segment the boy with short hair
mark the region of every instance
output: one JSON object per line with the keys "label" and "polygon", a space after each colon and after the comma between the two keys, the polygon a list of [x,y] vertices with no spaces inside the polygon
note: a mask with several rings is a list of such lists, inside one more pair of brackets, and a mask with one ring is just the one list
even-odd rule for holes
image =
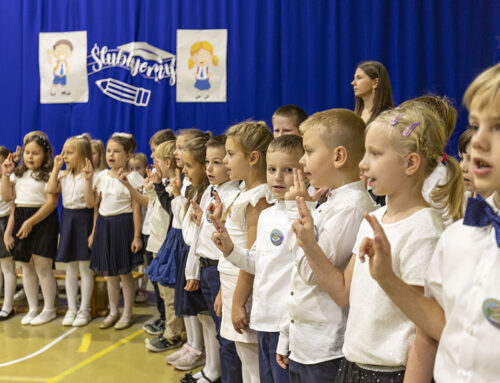
{"label": "boy with short hair", "polygon": [[215,219],[215,224],[218,230],[216,237],[216,243],[227,259],[236,266],[249,273],[255,275],[253,290],[253,301],[250,320],[250,327],[258,332],[259,354],[259,365],[260,379],[262,383],[273,382],[285,383],[289,382],[288,372],[280,367],[276,361],[276,349],[279,336],[279,322],[286,308],[286,300],[282,298],[287,294],[293,267],[294,258],[289,249],[293,235],[292,229],[287,215],[284,198],[289,189],[293,184],[293,168],[301,168],[299,161],[304,153],[301,136],[287,135],[274,139],[268,147],[266,158],[267,164],[267,183],[277,201],[274,205],[262,211],[259,217],[257,229],[257,237],[251,250],[234,246],[224,227]]}
{"label": "boy with short hair", "polygon": [[[301,125],[300,130],[303,134],[303,143],[305,154],[300,161],[312,186],[319,188],[329,188],[331,192],[326,202],[313,211],[313,216],[319,245],[332,264],[342,270],[348,265],[364,212],[374,210],[374,205],[360,178],[358,165],[364,154],[364,137],[365,125],[362,119],[354,112],[344,109],[332,109],[314,114]],[[302,249],[294,236],[291,248],[295,259],[288,299],[288,317],[283,318],[277,353],[278,362],[283,366],[289,362],[290,382],[315,382],[332,381],[336,375],[343,355],[342,350],[348,308],[339,307],[317,281]],[[286,197],[288,215],[290,220],[300,219],[296,203],[296,197],[310,199],[300,171],[295,171],[295,183]]]}
{"label": "boy with short hair", "polygon": [[274,139],[284,135],[301,135],[299,127],[308,117],[307,113],[302,109],[296,105],[288,104],[289,105],[284,105],[277,108],[272,117],[272,122]]}

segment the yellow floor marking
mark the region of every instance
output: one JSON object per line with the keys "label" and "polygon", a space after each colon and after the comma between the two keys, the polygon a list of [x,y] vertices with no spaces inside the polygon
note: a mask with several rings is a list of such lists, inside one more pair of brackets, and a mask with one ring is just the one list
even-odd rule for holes
{"label": "yellow floor marking", "polygon": [[88,358],[72,367],[64,371],[60,374],[52,378],[46,380],[47,383],[54,383],[59,381],[73,373],[81,368],[94,361],[107,354],[136,337],[145,331],[141,329],[124,338],[119,341]]}
{"label": "yellow floor marking", "polygon": [[91,333],[87,333],[83,336],[81,344],[78,350],[79,353],[82,353],[87,352],[91,342],[91,337],[92,337]]}
{"label": "yellow floor marking", "polygon": [[47,380],[47,378],[28,377],[10,376],[0,376],[0,381],[15,382],[43,382],[45,383]]}

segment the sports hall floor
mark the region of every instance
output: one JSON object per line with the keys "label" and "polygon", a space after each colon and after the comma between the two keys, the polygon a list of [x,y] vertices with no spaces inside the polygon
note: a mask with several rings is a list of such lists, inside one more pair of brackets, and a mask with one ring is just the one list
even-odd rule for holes
{"label": "sports hall floor", "polygon": [[[164,362],[165,356],[174,351],[156,353],[148,352],[144,345],[145,338],[149,335],[142,330],[142,324],[156,316],[154,297],[150,292],[149,303],[136,304],[134,308],[135,322],[129,329],[118,331],[113,329],[101,330],[97,327],[104,318],[96,318],[86,326],[81,328],[63,327],[61,323],[64,316],[58,316],[56,320],[41,326],[20,326],[20,320],[23,314],[19,314],[8,320],[0,323],[0,382],[44,382],[48,383],[59,382],[84,383],[137,382],[179,382],[186,372],[176,371]],[[59,302],[65,302],[60,297]]]}

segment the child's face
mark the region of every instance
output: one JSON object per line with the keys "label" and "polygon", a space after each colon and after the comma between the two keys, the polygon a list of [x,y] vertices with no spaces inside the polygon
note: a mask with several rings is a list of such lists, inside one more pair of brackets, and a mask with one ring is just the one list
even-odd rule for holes
{"label": "child's face", "polygon": [[174,155],[177,165],[177,167],[182,169],[184,167],[183,158],[183,153],[184,147],[188,141],[189,137],[186,135],[181,135],[177,137],[176,142],[176,146],[174,151]]}
{"label": "child's face", "polygon": [[284,200],[285,194],[294,183],[293,176],[293,168],[301,168],[299,161],[302,155],[299,151],[289,153],[281,151],[273,151],[267,153],[267,183],[270,189],[277,200]]}
{"label": "child's face", "polygon": [[28,169],[33,170],[33,171],[37,170],[42,166],[45,156],[43,149],[39,144],[34,141],[32,141],[25,145],[23,156],[23,160]]}
{"label": "child's face", "polygon": [[138,172],[141,176],[146,177],[146,168],[143,163],[143,162],[138,159],[130,159],[128,162],[128,166],[130,171],[134,171]]}
{"label": "child's face", "polygon": [[372,80],[361,68],[357,68],[355,72],[353,81],[351,83],[354,93],[356,97],[363,97],[372,93],[375,86],[376,86],[377,80]]}
{"label": "child's face", "polygon": [[6,157],[0,155],[0,175],[2,175],[2,166],[1,166],[6,159]]}
{"label": "child's face", "polygon": [[166,159],[155,158],[155,161],[158,165],[160,169],[161,174],[163,178],[166,178],[168,175],[170,167],[170,160]]}
{"label": "child's face", "polygon": [[195,64],[199,66],[207,66],[212,58],[212,56],[208,50],[204,49],[200,49],[199,51],[192,56],[192,59]]}
{"label": "child's face", "polygon": [[75,145],[70,143],[65,143],[63,147],[63,159],[66,165],[66,169],[74,170],[78,169],[79,162],[78,160],[78,156]]}
{"label": "child's face", "polygon": [[291,120],[287,117],[282,116],[278,115],[274,115],[272,119],[273,131],[274,139],[284,135],[301,135],[297,127],[292,124]]}
{"label": "child's face", "polygon": [[69,46],[64,44],[60,44],[62,45],[58,45],[54,50],[54,54],[57,60],[66,60],[70,57],[72,52]]}
{"label": "child's face", "polygon": [[334,175],[332,171],[333,167],[333,151],[328,147],[324,143],[317,131],[307,130],[303,137],[303,145],[305,153],[300,160],[300,164],[304,166],[304,171],[311,185],[318,188],[330,188],[334,187]]}
{"label": "child's face", "polygon": [[125,168],[127,162],[130,156],[128,153],[126,153],[123,146],[117,142],[113,140],[109,140],[107,144],[106,151],[106,161],[109,167],[114,170],[117,170],[121,168]]}
{"label": "child's face", "polygon": [[158,145],[154,143],[151,143],[150,147],[151,151],[151,156],[150,156],[154,161],[155,159],[155,154],[154,154],[156,149]]}
{"label": "child's face", "polygon": [[467,191],[472,192],[474,191],[472,166],[471,151],[471,144],[469,143],[466,147],[465,153],[459,153],[460,161],[460,166],[464,179],[464,185]]}
{"label": "child's face", "polygon": [[224,165],[226,166],[228,175],[231,180],[241,180],[245,179],[248,175],[251,169],[251,167],[247,157],[239,145],[232,137],[228,137],[226,141],[226,154],[223,161]]}
{"label": "child's face", "polygon": [[207,147],[206,156],[206,173],[209,180],[210,184],[214,185],[218,185],[228,181],[229,177],[227,170],[223,162],[225,156],[225,152],[224,148],[218,147]]}
{"label": "child's face", "polygon": [[97,149],[95,145],[92,145],[92,161],[94,168],[97,168],[99,166],[100,162],[100,153],[98,149]]}
{"label": "child's face", "polygon": [[188,152],[184,151],[182,155],[183,157],[183,161],[184,165],[183,172],[188,180],[195,186],[201,184],[206,176],[205,170],[205,166],[196,161],[194,157]]}
{"label": "child's face", "polygon": [[361,172],[366,179],[374,194],[378,196],[387,195],[392,195],[404,183],[407,178],[405,171],[405,164],[404,159],[398,151],[390,144],[390,138],[387,131],[383,125],[374,123],[367,132],[365,142],[365,154],[359,165]]}
{"label": "child's face", "polygon": [[474,133],[471,142],[471,153],[473,165],[474,185],[476,189],[481,190],[495,192],[497,204],[500,202],[500,106],[498,102],[492,102],[482,109],[478,109],[478,102],[473,101],[471,107],[469,118],[469,124]]}

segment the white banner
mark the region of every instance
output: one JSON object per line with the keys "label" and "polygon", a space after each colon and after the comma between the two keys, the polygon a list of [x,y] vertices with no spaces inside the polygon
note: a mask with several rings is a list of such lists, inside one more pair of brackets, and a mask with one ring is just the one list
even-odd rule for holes
{"label": "white banner", "polygon": [[177,102],[226,102],[227,74],[226,67],[227,45],[227,29],[208,29],[206,30],[177,30],[177,81],[176,98]]}
{"label": "white banner", "polygon": [[39,33],[39,58],[40,80],[40,101],[42,104],[51,103],[81,103],[88,102],[87,57],[87,31],[75,31],[73,32],[45,33]]}

